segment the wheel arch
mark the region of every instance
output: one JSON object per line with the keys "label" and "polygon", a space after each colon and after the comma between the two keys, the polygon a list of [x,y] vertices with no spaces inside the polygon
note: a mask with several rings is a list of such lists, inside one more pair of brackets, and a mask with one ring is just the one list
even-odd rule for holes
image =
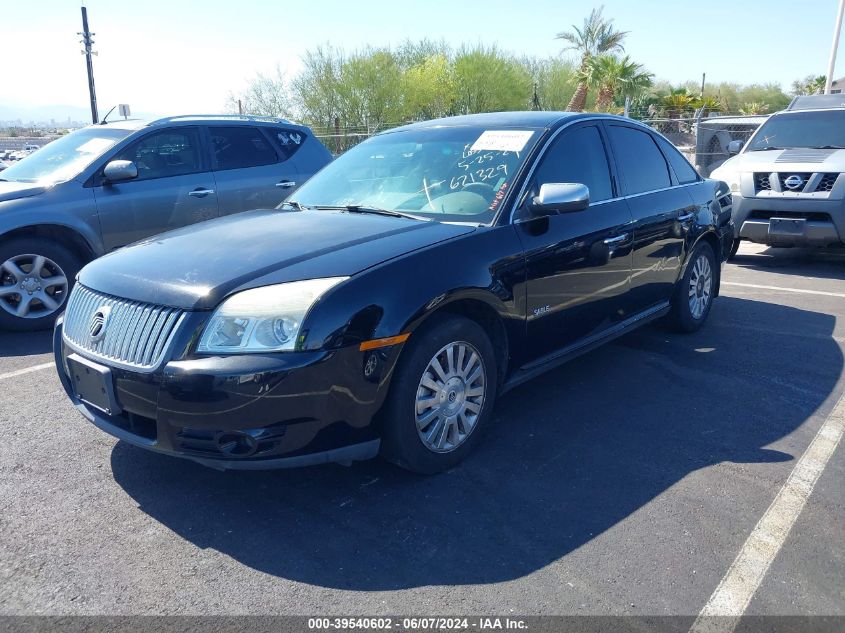
{"label": "wheel arch", "polygon": [[0,235],[0,241],[6,241],[18,238],[32,238],[52,240],[68,248],[80,259],[83,264],[89,262],[97,256],[96,251],[90,240],[75,228],[60,224],[38,224],[14,228]]}
{"label": "wheel arch", "polygon": [[508,373],[512,343],[512,336],[508,331],[500,306],[495,305],[494,301],[484,298],[478,293],[457,295],[438,303],[419,318],[408,328],[413,339],[414,332],[420,329],[436,315],[446,315],[450,314],[465,317],[475,322],[481,326],[490,338],[496,357],[498,380],[498,387],[502,386]]}
{"label": "wheel arch", "polygon": [[718,297],[720,292],[721,271],[721,267],[720,263],[723,261],[721,255],[721,245],[717,235],[714,230],[707,230],[697,237],[689,251],[689,255],[685,261],[679,277],[679,281],[683,278],[691,259],[691,255],[700,243],[704,242],[708,243],[711,247],[715,256],[715,266],[713,271],[714,277],[714,287],[713,298]]}

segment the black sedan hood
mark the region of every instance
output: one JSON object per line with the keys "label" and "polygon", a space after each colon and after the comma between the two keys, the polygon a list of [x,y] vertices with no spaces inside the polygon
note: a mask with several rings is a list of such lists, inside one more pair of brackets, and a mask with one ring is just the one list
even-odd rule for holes
{"label": "black sedan hood", "polygon": [[473,231],[475,227],[367,214],[329,211],[301,211],[260,210],[226,217],[177,230],[137,243],[94,261],[82,270],[78,279],[83,285],[100,292],[133,300],[191,310],[212,309],[229,293],[251,287],[305,279],[353,275],[367,268],[426,246]]}

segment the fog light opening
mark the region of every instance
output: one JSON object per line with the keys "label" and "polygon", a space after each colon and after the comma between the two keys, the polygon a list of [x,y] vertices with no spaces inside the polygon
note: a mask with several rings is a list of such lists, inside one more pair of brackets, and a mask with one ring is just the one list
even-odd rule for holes
{"label": "fog light opening", "polygon": [[218,435],[216,442],[219,450],[223,453],[239,457],[249,456],[255,453],[258,447],[258,441],[251,434],[240,432],[227,432]]}

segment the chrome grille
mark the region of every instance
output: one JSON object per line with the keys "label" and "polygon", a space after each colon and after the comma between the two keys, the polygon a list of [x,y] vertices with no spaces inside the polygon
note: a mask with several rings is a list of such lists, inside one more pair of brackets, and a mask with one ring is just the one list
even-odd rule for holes
{"label": "chrome grille", "polygon": [[[118,365],[140,370],[153,370],[159,366],[184,314],[182,310],[123,299],[93,291],[77,283],[69,297],[63,329],[63,336],[71,345],[90,355]],[[107,308],[108,316],[101,339],[90,335],[95,316],[103,308]]]}
{"label": "chrome grille", "polygon": [[[778,172],[770,173],[754,172],[754,185],[756,193],[771,191],[790,194],[813,193],[829,193],[838,179],[839,173],[809,172]],[[797,176],[801,178],[802,183],[797,189],[791,189],[786,186],[786,180],[791,176]]]}

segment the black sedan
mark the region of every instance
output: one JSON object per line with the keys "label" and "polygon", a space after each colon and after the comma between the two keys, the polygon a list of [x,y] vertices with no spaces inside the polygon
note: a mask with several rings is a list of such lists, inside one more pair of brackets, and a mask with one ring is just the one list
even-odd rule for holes
{"label": "black sedan", "polygon": [[719,290],[720,269],[732,242],[730,195],[725,183],[703,179],[665,138],[635,121],[607,115],[529,112],[463,116],[409,125],[377,135],[337,158],[280,207],[227,217],[154,237],[95,261],[83,268],[55,333],[56,362],[65,390],[82,414],[101,429],[131,444],[220,468],[268,468],[365,459],[379,454],[408,469],[429,474],[454,466],[474,448],[490,420],[496,397],[513,386],[647,322],[663,317],[678,330],[695,331],[705,322]]}

